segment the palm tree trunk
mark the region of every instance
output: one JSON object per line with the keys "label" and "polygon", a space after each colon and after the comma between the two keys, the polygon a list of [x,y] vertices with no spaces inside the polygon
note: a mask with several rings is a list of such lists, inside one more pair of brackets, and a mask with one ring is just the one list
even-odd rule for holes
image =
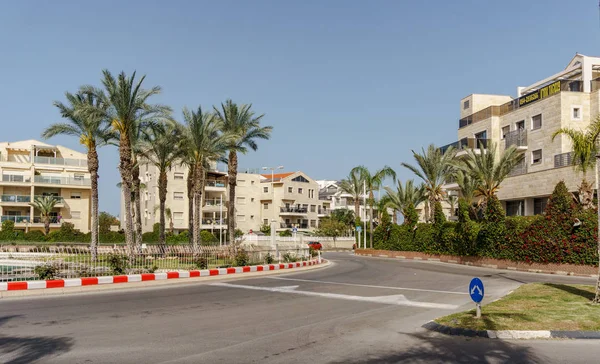
{"label": "palm tree trunk", "polygon": [[194,185],[194,233],[193,248],[194,254],[197,254],[199,246],[201,246],[202,242],[200,231],[201,231],[202,216],[201,215],[201,206],[202,194],[204,186],[204,170],[201,162],[197,163],[195,168]]}
{"label": "palm tree trunk", "polygon": [[[598,210],[598,232],[597,236],[598,242],[598,248],[599,264],[600,262],[600,158],[596,158],[596,187],[597,193],[599,197]],[[594,297],[593,303],[600,304],[600,263],[599,265],[599,269],[597,281],[596,286],[595,299]]]}
{"label": "palm tree trunk", "polygon": [[355,214],[355,218],[360,218],[359,211],[360,213],[360,196],[358,196],[354,198],[354,204]]}
{"label": "palm tree trunk", "polygon": [[47,216],[44,216],[44,223],[45,235],[48,235],[50,231],[50,219],[49,215],[45,215]]}
{"label": "palm tree trunk", "polygon": [[165,209],[167,193],[167,175],[166,171],[161,171],[159,177],[159,208],[160,212],[159,235],[159,243],[163,252],[166,244],[165,230],[166,226],[165,215]]}
{"label": "palm tree trunk", "polygon": [[135,242],[138,249],[142,243],[142,231],[141,196],[141,182],[139,177],[140,170],[138,164],[133,167],[132,179],[133,179],[134,198],[135,216]]}
{"label": "palm tree trunk", "polygon": [[393,224],[397,225],[397,217],[398,211],[394,209],[393,212]]}
{"label": "palm tree trunk", "polygon": [[188,241],[191,247],[194,242],[193,238],[194,234],[194,179],[195,177],[194,172],[194,168],[190,167],[188,171],[187,187],[188,205]]}
{"label": "palm tree trunk", "polygon": [[99,234],[98,227],[98,206],[99,202],[98,189],[98,176],[99,162],[97,152],[94,145],[89,148],[87,157],[88,163],[88,167],[91,178],[91,215],[91,237],[90,250],[92,263],[97,260],[97,254]]}
{"label": "palm tree trunk", "polygon": [[236,227],[235,218],[236,217],[235,210],[235,202],[237,179],[237,172],[238,164],[237,153],[234,151],[230,151],[228,161],[228,177],[229,191],[228,208],[228,212],[227,216],[228,226],[229,244],[234,246],[235,238],[235,231]]}
{"label": "palm tree trunk", "polygon": [[125,214],[124,218],[125,222],[125,241],[128,248],[129,249],[130,259],[132,259],[134,251],[133,222],[131,211],[131,196],[132,177],[131,158],[131,148],[129,138],[127,134],[121,134],[119,147],[120,155],[120,163],[119,167],[122,180],[122,186],[124,202],[124,208]]}
{"label": "palm tree trunk", "polygon": [[373,249],[373,216],[374,198],[373,193],[371,190],[369,193],[369,203],[370,207],[369,220],[370,232],[369,237],[370,249]]}

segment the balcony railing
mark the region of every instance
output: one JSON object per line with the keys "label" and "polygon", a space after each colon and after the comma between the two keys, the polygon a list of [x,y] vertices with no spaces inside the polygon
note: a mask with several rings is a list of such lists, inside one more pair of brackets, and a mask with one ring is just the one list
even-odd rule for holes
{"label": "balcony railing", "polygon": [[5,215],[4,215],[0,217],[1,222],[8,221],[13,221],[15,224],[20,223],[26,223],[31,221],[30,217],[25,215],[21,216]]}
{"label": "balcony railing", "polygon": [[224,182],[220,181],[209,180],[208,182],[207,180],[205,186],[208,187],[219,187],[224,188],[226,187]]}
{"label": "balcony railing", "polygon": [[12,182],[27,183],[31,182],[31,178],[30,176],[20,175],[15,175],[6,174],[2,175],[2,182]]}
{"label": "balcony railing", "polygon": [[306,229],[308,228],[308,224],[306,223],[295,224],[281,223],[280,226],[281,228],[288,229],[298,228],[301,229]]}
{"label": "balcony railing", "polygon": [[554,158],[554,168],[558,168],[567,166],[571,166],[573,163],[573,153],[571,152],[567,152],[569,153],[564,153],[555,155]]}
{"label": "balcony railing", "polygon": [[308,210],[306,209],[308,208],[298,207],[281,207],[280,210],[281,213],[295,213],[306,214]]}
{"label": "balcony railing", "polygon": [[48,184],[68,185],[87,186],[91,186],[91,182],[90,179],[79,178],[67,177],[62,177],[40,176],[35,176],[34,180],[36,184],[37,183]]}
{"label": "balcony railing", "polygon": [[46,197],[53,197],[56,201],[57,204],[63,204],[64,202],[64,198],[60,196],[55,196],[41,195],[38,195],[34,196],[34,199],[42,199]]}
{"label": "balcony railing", "polygon": [[2,202],[9,203],[30,203],[32,198],[28,195],[1,195],[0,197],[0,201]]}
{"label": "balcony railing", "polygon": [[510,132],[505,135],[505,148],[508,148],[513,145],[517,147],[526,146],[527,146],[527,134],[526,130],[515,130]]}
{"label": "balcony railing", "polygon": [[521,162],[516,165],[507,176],[512,177],[525,174],[527,173],[527,167],[526,158],[522,158]]}
{"label": "balcony railing", "polygon": [[327,209],[318,209],[318,214],[321,215],[329,215],[331,212],[331,210]]}
{"label": "balcony railing", "polygon": [[[226,225],[227,223],[227,219],[224,219],[220,220],[217,218],[213,219],[202,219],[202,224],[205,225]],[[219,224],[219,221],[221,221],[221,224]]]}
{"label": "balcony railing", "polygon": [[452,147],[456,150],[479,149],[487,149],[488,145],[489,145],[490,141],[489,139],[474,138],[465,138],[461,140],[441,147],[439,149],[442,153],[446,153],[446,151]]}
{"label": "balcony railing", "polygon": [[222,206],[226,206],[226,201],[222,201],[222,203],[220,199],[208,199],[210,200],[205,200],[205,205],[208,206],[215,206],[217,207]]}
{"label": "balcony railing", "polygon": [[34,163],[37,164],[58,165],[67,166],[82,167],[87,168],[88,166],[87,160],[83,159],[79,159],[59,158],[50,157],[36,156],[34,159]]}
{"label": "balcony railing", "polygon": [[[59,224],[60,222],[60,221],[59,217],[54,216],[50,216],[49,219],[50,224]],[[43,224],[45,218],[40,216],[35,216],[33,219],[33,223],[40,224],[40,223]]]}

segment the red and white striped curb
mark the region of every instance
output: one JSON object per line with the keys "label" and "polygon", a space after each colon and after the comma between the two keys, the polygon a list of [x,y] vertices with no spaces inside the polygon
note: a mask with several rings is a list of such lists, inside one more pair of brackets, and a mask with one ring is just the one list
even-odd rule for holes
{"label": "red and white striped curb", "polygon": [[148,273],[140,274],[78,278],[54,280],[38,281],[0,282],[0,291],[6,291],[27,290],[59,288],[98,285],[136,282],[162,280],[211,276],[228,275],[252,272],[270,271],[303,267],[316,265],[320,263],[319,260],[310,260],[312,261],[251,266],[187,271],[181,272]]}

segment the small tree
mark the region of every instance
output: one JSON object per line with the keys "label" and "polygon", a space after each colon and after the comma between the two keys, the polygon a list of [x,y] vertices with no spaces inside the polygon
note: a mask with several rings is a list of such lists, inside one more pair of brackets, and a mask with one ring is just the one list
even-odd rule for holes
{"label": "small tree", "polygon": [[434,225],[437,231],[440,232],[443,226],[446,221],[446,219],[441,202],[437,201],[434,204]]}
{"label": "small tree", "polygon": [[271,228],[269,224],[264,224],[260,227],[260,231],[266,235],[270,235],[271,233]]}
{"label": "small tree", "polygon": [[107,212],[100,212],[98,219],[99,221],[99,233],[102,234],[108,234],[110,231],[110,227],[113,225],[119,225],[119,220],[114,216]]}
{"label": "small tree", "polygon": [[479,242],[478,250],[484,253],[496,243],[504,239],[506,227],[505,224],[505,215],[501,203],[495,195],[491,195],[488,199],[484,212],[482,227],[478,238]]}
{"label": "small tree", "polygon": [[50,232],[50,226],[51,220],[50,222],[51,213],[58,201],[54,196],[45,196],[43,197],[39,197],[35,198],[34,202],[30,204],[38,210],[39,210],[41,219],[44,224],[45,236]]}
{"label": "small tree", "polygon": [[320,236],[332,237],[335,245],[336,238],[342,235],[346,229],[346,225],[342,222],[329,218],[324,218],[321,222],[319,227],[315,233]]}
{"label": "small tree", "polygon": [[404,214],[405,218],[403,224],[409,226],[412,230],[417,225],[419,218],[418,212],[417,211],[414,205],[412,203],[408,205]]}
{"label": "small tree", "polygon": [[475,252],[477,237],[479,230],[479,225],[470,219],[471,211],[471,205],[465,198],[460,198],[458,201],[458,223],[456,226],[456,232],[462,245],[459,246],[459,253],[467,255],[471,255]]}

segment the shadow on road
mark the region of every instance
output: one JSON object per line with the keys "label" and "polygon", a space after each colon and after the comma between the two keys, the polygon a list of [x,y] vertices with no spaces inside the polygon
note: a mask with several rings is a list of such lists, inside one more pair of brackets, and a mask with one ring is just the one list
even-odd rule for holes
{"label": "shadow on road", "polygon": [[383,363],[504,363],[543,363],[547,361],[536,356],[529,348],[494,339],[471,339],[460,337],[424,334],[404,334],[418,341],[411,347],[405,350],[397,352],[377,353],[368,354],[361,358],[349,358],[335,363],[355,364],[362,363],[368,364]]}
{"label": "shadow on road", "polygon": [[[10,330],[2,330],[2,334],[0,334],[0,362],[8,364],[13,364],[30,363],[44,358],[53,355],[61,354],[69,351],[73,344],[73,339],[65,337],[43,337],[39,336],[20,337],[8,336],[4,334],[11,331]],[[0,327],[10,320],[21,316],[22,315],[0,316]]]}

